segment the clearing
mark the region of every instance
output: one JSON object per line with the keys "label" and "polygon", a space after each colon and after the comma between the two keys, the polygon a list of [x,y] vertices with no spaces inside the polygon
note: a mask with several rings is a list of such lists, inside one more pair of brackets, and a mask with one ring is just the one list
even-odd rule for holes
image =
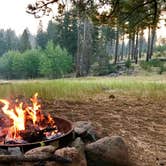
{"label": "clearing", "polygon": [[93,98],[89,98],[85,101],[76,102],[76,101],[55,100],[54,102],[45,102],[45,110],[49,110],[53,114],[63,117],[67,118],[73,121],[84,120],[89,120],[93,122],[93,124],[97,131],[101,136],[114,135],[119,135],[123,137],[129,146],[129,150],[131,162],[131,165],[136,166],[156,166],[158,161],[157,159],[161,160],[166,159],[166,146],[165,142],[166,134],[166,104],[165,100],[156,100],[144,97],[142,98],[127,94],[107,93],[97,95]]}
{"label": "clearing", "polygon": [[32,96],[35,92],[39,92],[39,97],[43,98],[43,109],[58,116],[64,117],[72,121],[87,120],[91,121],[99,135],[103,137],[109,135],[119,135],[123,137],[128,145],[131,163],[132,166],[156,166],[158,161],[162,160],[166,160],[166,101],[166,75],[159,75],[157,76],[151,76],[123,77],[111,78],[107,77],[103,78],[98,77],[74,79],[44,80],[14,81],[2,82],[0,85],[0,94],[1,98],[12,96],[22,95],[28,97]]}

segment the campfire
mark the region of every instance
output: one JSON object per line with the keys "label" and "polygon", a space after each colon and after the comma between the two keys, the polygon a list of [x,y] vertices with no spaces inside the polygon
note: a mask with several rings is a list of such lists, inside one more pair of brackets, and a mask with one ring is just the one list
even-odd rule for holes
{"label": "campfire", "polygon": [[8,100],[0,99],[0,165],[19,165],[23,166],[25,165],[29,166],[36,165],[50,165],[57,164],[62,166],[67,164],[72,165],[80,165],[84,166],[91,165],[103,165],[107,163],[106,165],[121,165],[122,163],[127,166],[128,162],[128,152],[127,147],[125,143],[121,137],[117,136],[108,137],[101,138],[97,136],[97,133],[92,125],[90,121],[81,121],[75,122],[73,127],[71,122],[65,119],[51,115],[46,113],[42,113],[41,108],[40,99],[39,101],[37,92],[29,101],[23,97]]}
{"label": "campfire", "polygon": [[[56,139],[66,134],[70,128],[66,130],[61,125],[63,124],[57,124],[56,119],[59,121],[59,119],[53,117],[52,118],[50,114],[46,114],[42,113],[41,108],[41,104],[39,104],[38,97],[38,93],[36,93],[28,102],[22,101],[18,99],[12,100],[10,101],[2,99],[0,101],[0,107],[1,105],[0,112],[0,146],[7,145],[11,145],[15,144],[20,145],[24,144],[23,145],[36,142],[42,141],[46,141]],[[62,122],[64,121],[61,118]]]}

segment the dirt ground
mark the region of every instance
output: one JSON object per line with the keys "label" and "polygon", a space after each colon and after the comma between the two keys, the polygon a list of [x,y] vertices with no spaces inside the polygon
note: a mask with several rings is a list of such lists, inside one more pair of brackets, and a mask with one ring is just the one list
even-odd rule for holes
{"label": "dirt ground", "polygon": [[50,111],[53,114],[70,119],[74,122],[81,120],[91,121],[99,134],[103,136],[108,136],[119,135],[123,137],[129,148],[130,161],[132,166],[157,166],[159,161],[166,160],[166,101],[161,99],[162,100],[157,100],[146,98],[142,98],[126,94],[107,93],[98,95],[93,98],[89,98],[81,102],[66,101],[58,100],[53,102],[47,103],[45,109]]}

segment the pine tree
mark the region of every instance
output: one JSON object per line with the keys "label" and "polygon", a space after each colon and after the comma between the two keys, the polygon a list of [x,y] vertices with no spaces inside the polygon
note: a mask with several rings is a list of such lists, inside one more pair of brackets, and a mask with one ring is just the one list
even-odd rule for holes
{"label": "pine tree", "polygon": [[5,38],[6,38],[7,50],[18,50],[19,49],[18,46],[18,41],[19,43],[18,39],[17,35],[16,37],[15,31],[11,30],[12,29],[7,29],[5,35],[6,33]]}
{"label": "pine tree", "polygon": [[40,20],[38,29],[36,37],[37,46],[41,47],[42,49],[46,48],[47,43],[48,41],[48,37],[47,33],[43,31],[43,28],[42,21]]}
{"label": "pine tree", "polygon": [[29,49],[31,49],[30,38],[29,37],[29,33],[28,29],[25,29],[22,34],[20,38],[20,47],[19,48],[20,52],[23,52]]}
{"label": "pine tree", "polygon": [[0,30],[0,56],[2,56],[6,51],[7,53],[7,46],[5,36],[5,31],[4,30]]}

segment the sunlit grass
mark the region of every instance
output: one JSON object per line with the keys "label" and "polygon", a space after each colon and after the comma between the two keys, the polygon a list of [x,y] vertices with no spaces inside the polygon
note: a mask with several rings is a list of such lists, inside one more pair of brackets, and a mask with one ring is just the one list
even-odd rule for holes
{"label": "sunlit grass", "polygon": [[135,94],[141,96],[146,96],[153,97],[157,98],[166,97],[166,78],[162,76],[156,77],[123,77],[111,78],[105,77],[107,78],[94,77],[74,79],[68,79],[46,80],[42,80],[14,81],[10,81],[6,83],[0,84],[0,98],[7,98],[13,96],[23,95],[27,97],[31,97],[35,92],[38,92],[40,97],[47,99],[61,99],[82,100],[86,97],[105,92],[111,92],[111,90],[118,92],[125,92]]}

